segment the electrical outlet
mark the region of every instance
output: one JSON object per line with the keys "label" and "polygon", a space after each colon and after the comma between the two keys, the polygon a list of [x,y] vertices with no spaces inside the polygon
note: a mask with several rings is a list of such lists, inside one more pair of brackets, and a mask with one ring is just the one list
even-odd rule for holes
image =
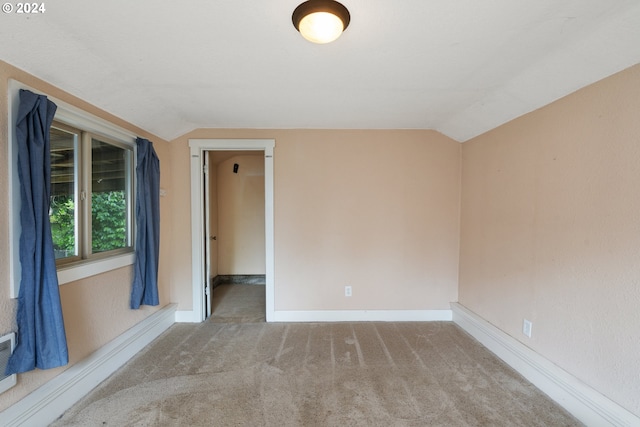
{"label": "electrical outlet", "polygon": [[524,319],[523,322],[523,334],[530,338],[531,338],[532,334],[532,322],[526,319]]}
{"label": "electrical outlet", "polygon": [[350,286],[345,286],[345,296],[347,297],[351,297],[352,295],[352,287]]}

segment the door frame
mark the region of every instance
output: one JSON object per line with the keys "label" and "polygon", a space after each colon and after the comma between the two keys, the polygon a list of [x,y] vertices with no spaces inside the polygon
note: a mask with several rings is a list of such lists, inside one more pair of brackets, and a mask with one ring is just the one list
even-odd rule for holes
{"label": "door frame", "polygon": [[211,249],[210,198],[210,177],[211,175],[209,158],[210,156],[210,151],[203,151],[203,173],[202,177],[203,193],[203,205],[204,211],[203,215],[204,246],[204,259],[205,263],[204,270],[205,286],[204,299],[204,313],[205,319],[210,317],[212,313],[212,308],[211,306],[212,300],[211,261]]}
{"label": "door frame", "polygon": [[192,310],[194,322],[202,322],[206,319],[204,285],[206,280],[205,273],[204,247],[205,243],[204,226],[204,195],[202,185],[202,178],[204,163],[204,152],[209,151],[263,151],[265,164],[265,244],[266,302],[265,313],[267,322],[273,321],[275,312],[274,269],[274,184],[273,153],[275,145],[275,139],[189,139],[191,179],[191,220],[192,242]]}

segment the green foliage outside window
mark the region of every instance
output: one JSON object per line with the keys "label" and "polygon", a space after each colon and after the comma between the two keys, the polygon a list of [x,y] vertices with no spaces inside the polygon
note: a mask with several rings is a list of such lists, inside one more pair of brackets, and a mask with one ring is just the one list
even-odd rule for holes
{"label": "green foliage outside window", "polygon": [[108,192],[94,193],[92,197],[92,249],[93,253],[102,252],[125,247],[127,246],[126,220],[126,201],[124,191],[112,191]]}
{"label": "green foliage outside window", "polygon": [[[126,200],[124,191],[112,191],[92,194],[92,253],[102,252],[125,247],[127,246]],[[75,204],[72,198],[68,196],[53,196],[51,202],[50,219],[54,248],[59,257],[73,256],[75,251],[75,223],[74,219],[75,209]]]}
{"label": "green foliage outside window", "polygon": [[73,199],[68,196],[55,196],[51,198],[50,215],[51,230],[52,234],[54,249],[56,253],[56,258],[69,256],[73,256],[75,251],[75,241],[74,218],[75,205]]}

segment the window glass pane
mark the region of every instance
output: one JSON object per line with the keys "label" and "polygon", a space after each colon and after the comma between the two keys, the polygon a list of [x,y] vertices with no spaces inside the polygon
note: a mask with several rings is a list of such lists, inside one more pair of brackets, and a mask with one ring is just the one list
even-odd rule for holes
{"label": "window glass pane", "polygon": [[93,138],[92,143],[92,198],[91,202],[92,220],[92,253],[97,253],[129,247],[129,197],[128,191],[130,155],[131,151]]}
{"label": "window glass pane", "polygon": [[50,209],[49,211],[54,250],[56,259],[72,257],[78,255],[78,250],[76,241],[77,233],[76,186],[77,168],[76,155],[78,135],[72,132],[52,127],[50,133],[51,181]]}

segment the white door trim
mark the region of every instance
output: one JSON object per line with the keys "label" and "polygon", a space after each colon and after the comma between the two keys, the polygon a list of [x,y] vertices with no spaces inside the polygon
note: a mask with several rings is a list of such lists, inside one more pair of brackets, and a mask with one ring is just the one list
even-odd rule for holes
{"label": "white door trim", "polygon": [[204,150],[203,155],[203,183],[204,189],[203,193],[204,211],[204,225],[205,247],[205,278],[206,282],[204,283],[205,291],[205,318],[211,317],[212,309],[211,305],[212,299],[211,254],[210,205],[210,175],[209,152]]}
{"label": "white door trim", "polygon": [[266,322],[274,321],[275,303],[274,278],[274,184],[273,153],[276,141],[272,139],[189,139],[191,172],[191,219],[192,241],[192,275],[193,311],[192,321],[199,322],[205,320],[204,295],[203,291],[204,275],[204,232],[202,174],[204,151],[264,151],[265,169],[265,231],[266,303]]}

